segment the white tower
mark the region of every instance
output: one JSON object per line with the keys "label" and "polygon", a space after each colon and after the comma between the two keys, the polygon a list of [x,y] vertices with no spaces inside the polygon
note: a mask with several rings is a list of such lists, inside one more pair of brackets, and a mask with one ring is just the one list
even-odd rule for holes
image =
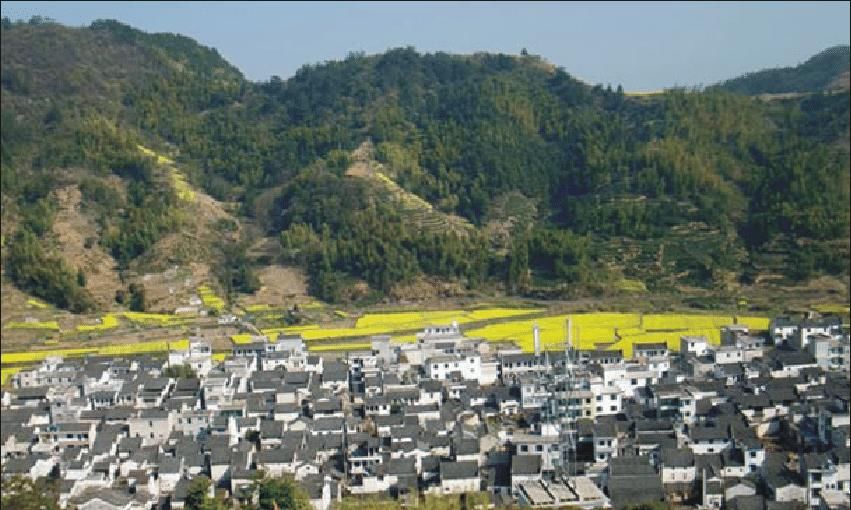
{"label": "white tower", "polygon": [[541,351],[540,336],[540,330],[538,324],[534,322],[533,327],[533,338],[534,352],[536,356],[539,356]]}

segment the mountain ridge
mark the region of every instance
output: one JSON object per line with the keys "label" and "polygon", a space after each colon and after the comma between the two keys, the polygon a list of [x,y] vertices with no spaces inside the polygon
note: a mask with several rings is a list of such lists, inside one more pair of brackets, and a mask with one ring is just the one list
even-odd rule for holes
{"label": "mountain ridge", "polygon": [[807,93],[828,92],[834,90],[849,91],[848,73],[851,66],[851,48],[847,45],[837,45],[824,50],[795,66],[778,67],[753,72],[721,82],[712,87],[732,92],[750,95],[766,94]]}
{"label": "mountain ridge", "polygon": [[[658,96],[635,98],[598,86],[588,86],[536,56],[420,54],[408,47],[301,68],[292,79],[252,83],[216,52],[179,35],[147,34],[117,22],[100,21],[78,30],[51,24],[15,24],[3,22],[3,45],[17,50],[3,55],[3,238],[12,240],[23,229],[35,234],[30,248],[59,256],[48,229],[52,224],[51,193],[63,186],[79,184],[98,228],[89,236],[118,262],[119,274],[171,264],[207,263],[224,293],[235,298],[258,287],[253,272],[269,263],[295,264],[307,272],[314,296],[339,301],[350,285],[368,286],[358,299],[380,299],[425,278],[446,281],[469,292],[491,289],[518,294],[554,297],[608,293],[624,278],[641,280],[654,293],[696,286],[728,294],[759,278],[765,244],[782,237],[785,259],[771,267],[793,281],[826,274],[847,279],[847,251],[825,248],[848,237],[848,216],[827,211],[847,209],[847,162],[848,95],[813,96],[765,104],[721,91],[668,91]],[[155,248],[184,228],[189,207],[174,188],[173,176],[136,148],[142,145],[176,160],[188,191],[209,194],[217,208],[234,202],[226,217],[208,218],[216,235],[196,246],[186,239],[162,251]],[[404,206],[381,198],[389,191],[400,197],[418,197],[437,214],[471,224],[470,235],[459,236],[451,229],[413,229]],[[345,176],[362,141],[374,141],[374,161],[386,170],[392,187]],[[10,261],[27,262],[29,254],[4,249],[3,268],[19,285],[44,297],[69,288],[50,284],[53,274],[28,279],[9,271]],[[54,86],[74,73],[50,62],[57,39],[87,85]],[[246,256],[245,248],[261,237],[282,239],[277,257],[265,250],[264,261]],[[117,194],[105,183],[116,178],[126,190]],[[824,190],[812,197],[806,188]]]}

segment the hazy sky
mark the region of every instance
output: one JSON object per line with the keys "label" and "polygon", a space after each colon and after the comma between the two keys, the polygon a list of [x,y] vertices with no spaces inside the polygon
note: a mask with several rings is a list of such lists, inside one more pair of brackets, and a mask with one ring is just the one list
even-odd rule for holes
{"label": "hazy sky", "polygon": [[420,51],[462,53],[485,51],[517,54],[524,47],[589,83],[622,84],[627,91],[647,91],[675,85],[706,85],[747,72],[768,67],[796,65],[822,49],[837,44],[849,44],[849,2],[646,2],[563,2],[357,2],[275,3],[253,2],[28,2],[2,1],[2,14],[16,20],[38,14],[72,26],[88,25],[94,19],[113,18],[149,32],[177,32],[214,47],[250,79],[263,81],[275,74],[287,79],[303,64],[344,58],[349,51],[381,52],[389,48],[412,45]]}

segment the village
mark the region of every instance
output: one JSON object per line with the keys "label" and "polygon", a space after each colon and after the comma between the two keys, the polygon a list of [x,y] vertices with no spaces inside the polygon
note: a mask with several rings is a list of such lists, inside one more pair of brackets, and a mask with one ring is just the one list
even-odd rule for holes
{"label": "village", "polygon": [[46,358],[41,364],[16,373],[2,396],[2,477],[59,478],[59,506],[86,509],[183,508],[190,479],[204,475],[234,500],[251,497],[250,486],[260,471],[270,476],[291,476],[308,491],[314,509],[327,510],[343,498],[380,494],[414,504],[421,494],[488,493],[493,506],[621,508],[642,503],[664,503],[708,509],[779,510],[798,508],[833,510],[849,508],[849,335],[838,318],[826,317],[796,321],[780,316],[771,321],[768,337],[752,335],[743,324],[722,327],[720,346],[701,336],[681,336],[679,351],[659,342],[636,345],[629,360],[616,350],[579,350],[566,338],[564,350],[542,350],[537,329],[533,353],[466,337],[457,323],[425,328],[414,343],[395,344],[391,336],[373,336],[370,349],[340,353],[309,354],[301,335],[255,336],[250,343],[236,344],[224,361],[213,361],[211,345],[200,337],[191,338],[187,348],[171,350],[167,356]]}

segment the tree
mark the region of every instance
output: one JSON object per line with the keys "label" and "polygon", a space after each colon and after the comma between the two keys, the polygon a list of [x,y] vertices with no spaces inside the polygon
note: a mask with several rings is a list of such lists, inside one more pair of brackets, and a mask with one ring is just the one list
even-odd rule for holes
{"label": "tree", "polygon": [[170,366],[163,371],[163,377],[188,379],[197,378],[197,375],[190,365],[186,364]]}
{"label": "tree", "polygon": [[227,510],[229,507],[224,499],[217,495],[210,497],[209,494],[211,483],[210,479],[202,475],[193,479],[187,488],[187,493],[185,501],[185,506],[186,510]]}
{"label": "tree", "polygon": [[86,278],[84,273],[82,269],[78,269],[76,277],[77,285],[80,287],[85,287],[86,285]]}
{"label": "tree", "polygon": [[311,510],[312,506],[308,495],[302,487],[290,477],[282,478],[262,477],[255,481],[255,487],[259,492],[259,497],[258,506],[260,510]]}
{"label": "tree", "polygon": [[529,269],[529,247],[528,242],[524,239],[516,239],[512,245],[511,251],[509,255],[507,280],[509,293],[521,293],[528,289],[529,281],[528,275]]}
{"label": "tree", "polygon": [[27,477],[15,476],[7,480],[3,480],[0,499],[0,507],[5,509],[28,510],[59,510],[58,497],[55,484],[43,479],[33,481]]}
{"label": "tree", "polygon": [[144,312],[146,308],[146,299],[144,286],[139,284],[131,283],[129,287],[130,298],[129,303],[129,308],[133,311]]}

